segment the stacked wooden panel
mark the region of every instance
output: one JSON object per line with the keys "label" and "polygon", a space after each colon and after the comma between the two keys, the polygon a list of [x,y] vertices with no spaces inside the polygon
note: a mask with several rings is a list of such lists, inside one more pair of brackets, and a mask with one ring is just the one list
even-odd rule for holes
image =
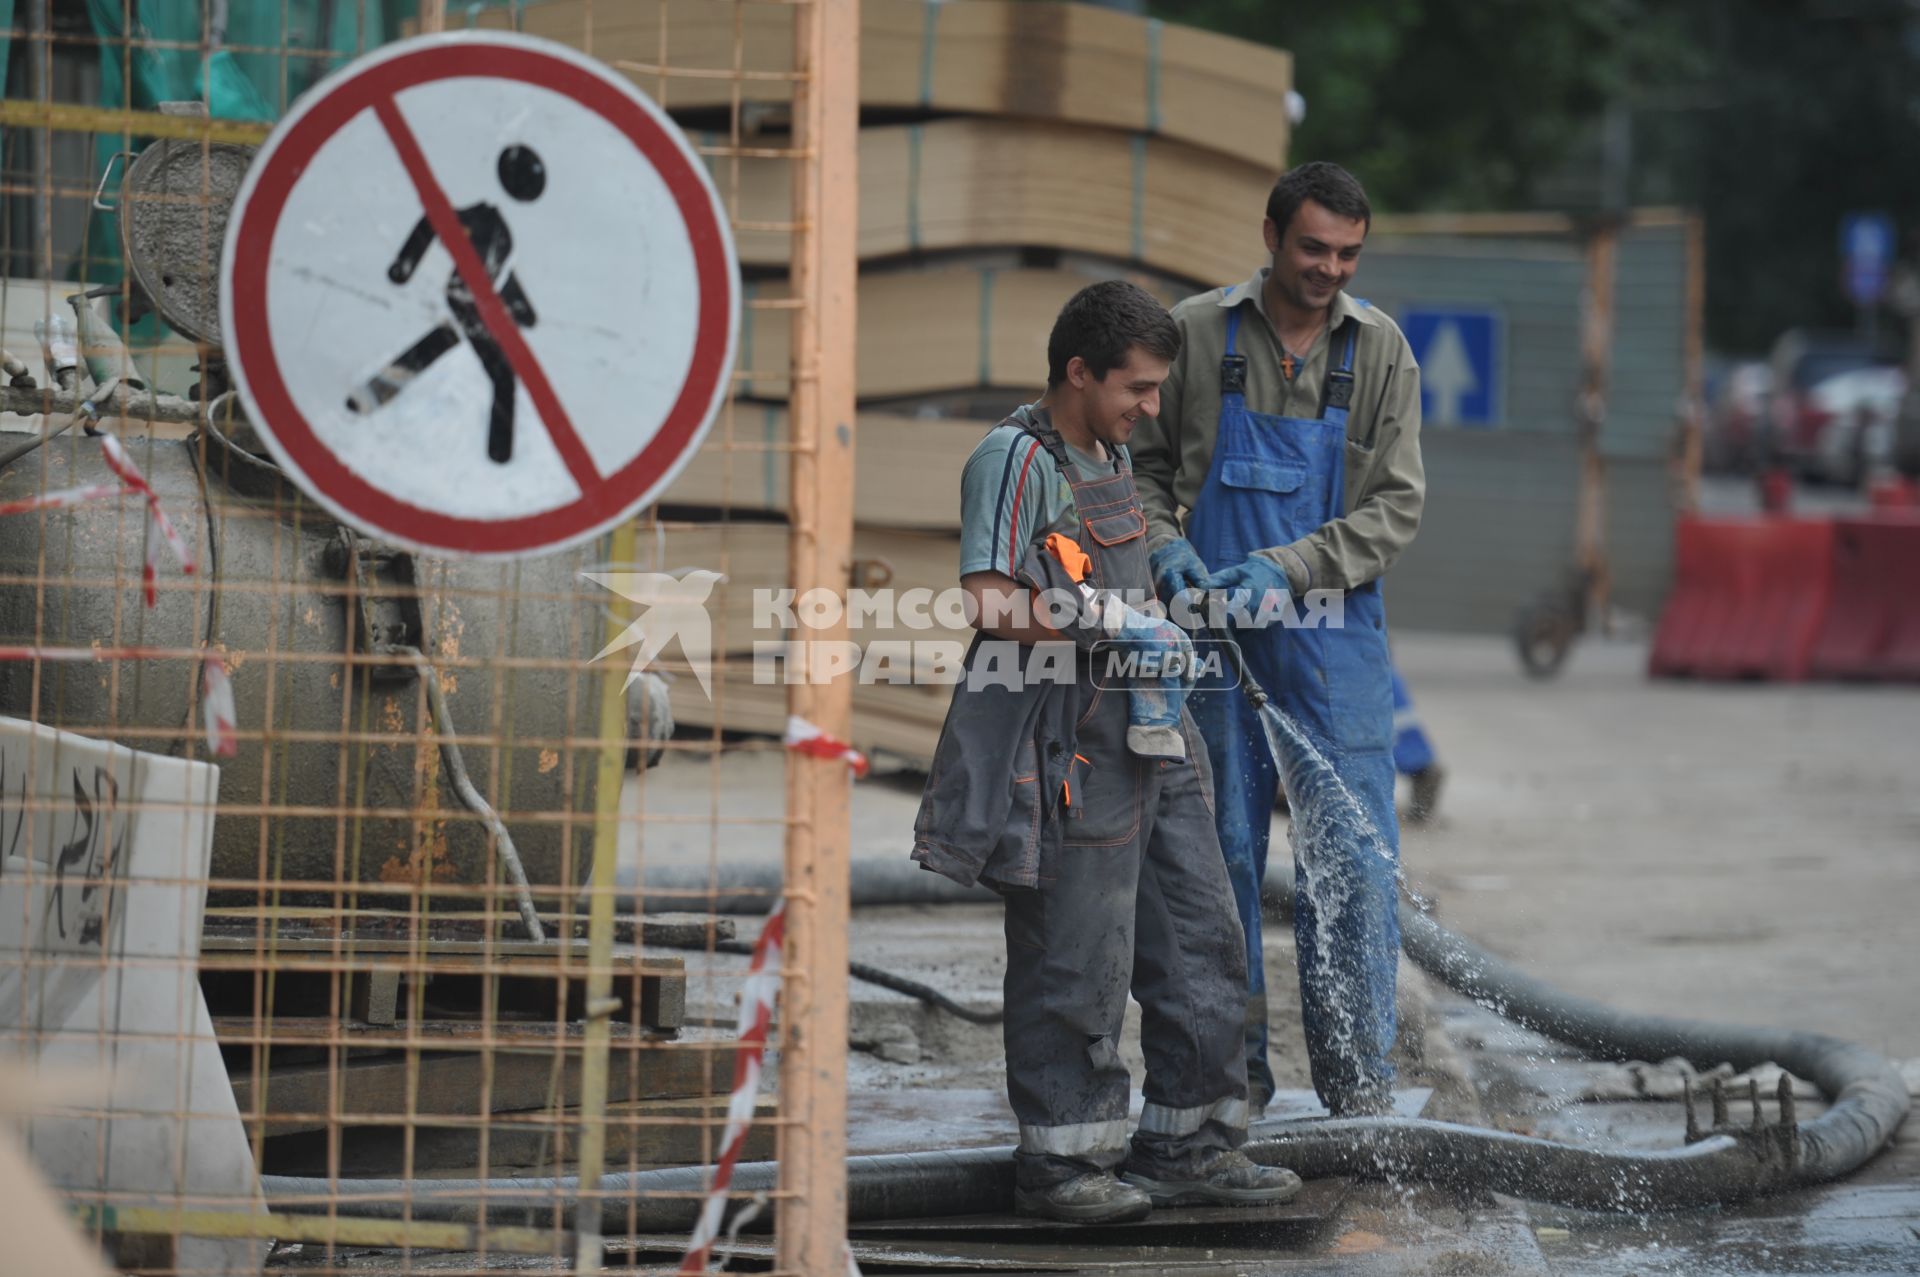
{"label": "stacked wooden panel", "polygon": [[[1131,277],[1170,304],[1192,291],[1241,278],[1260,257],[1259,212],[1287,153],[1291,59],[1286,52],[1097,7],[1026,0],[864,0],[861,55],[859,389],[853,588],[942,591],[957,586],[960,469],[987,425],[1043,389],[1047,334],[1060,305],[1087,282]],[[749,303],[784,298],[792,167],[782,155],[791,90],[791,11],[780,5],[691,0],[631,0],[618,6],[557,0],[520,9],[522,31],[577,44],[591,30],[591,52],[630,76],[689,129],[734,216]],[[777,733],[785,721],[785,690],[752,645],[792,638],[754,613],[754,595],[786,582],[788,310],[750,305],[741,332],[735,402],[662,503],[651,563],[663,569],[700,566],[726,575],[711,599],[719,662],[710,699],[695,680],[680,678],[673,691],[680,724]],[[855,693],[855,744],[917,762],[927,760],[952,691],[939,681],[943,650],[914,649],[909,684],[862,680]],[[869,658],[876,644],[964,644],[971,632],[948,619],[919,630],[898,616],[853,627]],[[494,11],[478,20],[505,26],[512,15]]]}

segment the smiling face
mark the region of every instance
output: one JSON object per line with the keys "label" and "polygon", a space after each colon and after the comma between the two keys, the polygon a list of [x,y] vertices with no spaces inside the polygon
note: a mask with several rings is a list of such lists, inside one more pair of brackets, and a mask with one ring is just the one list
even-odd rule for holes
{"label": "smiling face", "polygon": [[1303,312],[1323,311],[1354,276],[1369,226],[1364,219],[1343,217],[1311,199],[1302,202],[1282,233],[1271,218],[1263,222],[1266,245],[1272,257],[1271,284],[1285,302]]}
{"label": "smiling face", "polygon": [[1078,402],[1078,418],[1094,438],[1106,445],[1127,445],[1140,416],[1159,414],[1160,388],[1169,375],[1170,362],[1136,345],[1128,347],[1125,362],[1111,369],[1104,378],[1095,377],[1083,359],[1076,356],[1068,365],[1067,382]]}

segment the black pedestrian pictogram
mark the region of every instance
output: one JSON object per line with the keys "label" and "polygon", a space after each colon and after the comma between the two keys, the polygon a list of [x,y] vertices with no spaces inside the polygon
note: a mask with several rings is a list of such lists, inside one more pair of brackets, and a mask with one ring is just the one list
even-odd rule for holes
{"label": "black pedestrian pictogram", "polygon": [[[489,422],[488,455],[496,464],[510,461],[513,447],[514,403],[517,381],[513,366],[488,329],[466,278],[457,268],[448,281],[444,297],[451,315],[348,395],[347,407],[356,414],[367,415],[397,396],[411,381],[465,337],[492,383],[493,395]],[[512,320],[522,329],[535,326],[536,313],[509,266],[513,237],[499,209],[484,201],[456,211],[457,219]],[[541,197],[546,179],[543,161],[529,146],[513,145],[500,152],[496,170],[503,190],[515,200],[528,203]],[[389,268],[387,277],[396,285],[407,283],[436,237],[430,219],[423,215]]]}

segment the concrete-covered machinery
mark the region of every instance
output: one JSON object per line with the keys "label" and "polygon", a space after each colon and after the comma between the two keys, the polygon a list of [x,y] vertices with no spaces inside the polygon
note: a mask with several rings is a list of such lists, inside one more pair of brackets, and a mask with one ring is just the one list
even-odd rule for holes
{"label": "concrete-covered machinery", "polygon": [[[246,168],[247,149],[158,141],[128,164],[117,204],[134,306],[150,308],[198,346],[197,382],[183,399],[120,377],[124,423],[103,412],[183,536],[202,547],[196,576],[163,575],[156,607],[143,607],[141,573],[148,535],[137,502],[94,502],[0,520],[0,644],[152,650],[151,658],[94,663],[0,661],[0,712],[165,753],[196,748],[202,650],[227,654],[241,746],[223,765],[213,858],[214,898],[333,902],[358,883],[372,896],[419,888],[437,892],[449,907],[478,908],[477,894],[454,886],[504,881],[488,819],[462,801],[433,732],[434,708],[423,678],[436,680],[473,787],[506,825],[535,890],[576,885],[585,874],[594,797],[599,667],[588,666],[604,639],[603,593],[579,574],[595,560],[592,546],[519,563],[433,560],[360,537],[303,496],[258,443],[227,386],[220,357],[217,270],[227,208]],[[0,467],[0,502],[114,479],[98,446],[58,410],[88,396],[85,361],[50,400],[40,448],[13,449]],[[630,689],[630,737],[659,743],[672,731],[662,682],[649,676]],[[113,375],[95,364],[93,402],[113,400]],[[140,424],[158,418],[192,425],[182,433]]]}

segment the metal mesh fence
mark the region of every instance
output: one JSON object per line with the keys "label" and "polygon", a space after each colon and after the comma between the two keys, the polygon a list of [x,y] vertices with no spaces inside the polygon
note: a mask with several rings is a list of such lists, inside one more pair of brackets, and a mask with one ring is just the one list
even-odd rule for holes
{"label": "metal mesh fence", "polygon": [[[850,456],[822,457],[822,413],[850,420],[849,312],[822,302],[836,270],[851,276],[851,219],[833,191],[850,183],[853,10],[845,0],[561,1],[540,6],[290,0],[255,6],[17,0],[6,50],[0,292],[7,360],[0,451],[0,1050],[16,1151],[56,1190],[102,1266],[149,1273],[491,1271],[504,1266],[676,1268],[726,1135],[743,986],[758,920],[716,918],[708,891],[642,895],[643,864],[710,871],[726,847],[787,865],[787,939],[777,1042],[785,1084],[761,1098],[741,1156],[782,1159],[780,1185],[759,1193],[775,1271],[818,1271],[841,1251],[837,1179],[844,1042],[844,866],[816,848],[844,846],[845,768],[783,752],[777,740],[672,730],[671,704],[700,690],[722,698],[749,642],[738,620],[771,552],[782,580],[844,588],[850,514],[822,496],[850,484]],[[531,29],[611,65],[685,125],[738,235],[792,243],[787,265],[754,265],[743,292],[748,324],[781,327],[788,341],[739,350],[730,395],[695,461],[721,473],[720,497],[664,501],[578,548],[513,562],[430,557],[354,529],[308,498],[257,435],[225,357],[218,282],[229,211],[273,123],[355,58],[417,32]],[[631,679],[633,623],[670,580],[713,625],[711,643],[666,645]],[[483,372],[472,350],[452,348],[381,411]],[[845,691],[795,686],[788,709],[844,734]],[[779,506],[736,512],[733,486],[778,469],[788,487]],[[338,339],[322,307],[302,341],[314,350]],[[722,772],[721,757],[745,753],[765,765]]]}

